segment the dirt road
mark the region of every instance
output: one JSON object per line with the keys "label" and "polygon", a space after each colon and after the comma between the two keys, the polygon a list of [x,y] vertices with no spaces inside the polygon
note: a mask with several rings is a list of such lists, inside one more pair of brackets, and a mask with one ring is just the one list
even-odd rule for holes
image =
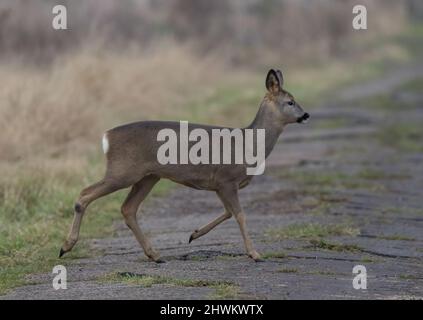
{"label": "dirt road", "polygon": [[[154,246],[168,263],[158,264],[147,261],[135,239],[122,222],[116,222],[116,235],[111,238],[91,240],[93,251],[90,257],[77,260],[63,258],[63,264],[67,267],[68,289],[55,291],[52,286],[53,274],[39,274],[28,277],[30,284],[12,291],[2,299],[193,299],[216,298],[281,299],[384,299],[423,298],[423,153],[418,145],[398,145],[395,134],[389,142],[393,128],[418,126],[423,118],[423,92],[415,90],[405,94],[395,89],[415,77],[423,78],[423,68],[411,68],[401,71],[401,81],[392,81],[399,73],[393,73],[382,80],[360,85],[339,93],[339,100],[308,110],[312,116],[308,125],[292,125],[285,130],[266,164],[266,174],[254,178],[252,184],[241,192],[241,200],[247,215],[247,224],[257,249],[265,258],[265,262],[256,263],[245,256],[239,229],[234,219],[227,221],[205,236],[188,244],[188,239],[192,231],[215,218],[223,210],[214,193],[176,187],[166,198],[150,200],[139,216],[143,228],[149,231]],[[353,289],[353,268],[357,265],[364,265],[367,271],[367,290]],[[394,107],[377,106],[372,96],[376,93],[385,95]],[[358,94],[361,100],[353,101]]]}

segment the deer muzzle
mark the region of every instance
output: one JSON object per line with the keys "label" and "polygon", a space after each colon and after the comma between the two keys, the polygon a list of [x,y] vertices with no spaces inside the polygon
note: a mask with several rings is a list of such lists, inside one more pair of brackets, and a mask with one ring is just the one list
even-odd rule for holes
{"label": "deer muzzle", "polygon": [[304,113],[302,116],[297,119],[297,122],[300,123],[306,123],[310,117],[311,116],[307,113]]}

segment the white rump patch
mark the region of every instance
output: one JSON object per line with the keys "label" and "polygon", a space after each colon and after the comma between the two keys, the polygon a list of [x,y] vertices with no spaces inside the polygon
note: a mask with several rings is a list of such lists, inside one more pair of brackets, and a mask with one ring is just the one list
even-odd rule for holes
{"label": "white rump patch", "polygon": [[109,143],[107,135],[107,133],[104,133],[102,140],[102,145],[104,154],[108,154],[107,153],[109,149]]}

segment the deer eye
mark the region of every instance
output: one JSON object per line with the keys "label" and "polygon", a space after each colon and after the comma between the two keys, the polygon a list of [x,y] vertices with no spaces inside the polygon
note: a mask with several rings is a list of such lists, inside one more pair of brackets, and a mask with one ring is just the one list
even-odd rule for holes
{"label": "deer eye", "polygon": [[289,101],[288,104],[289,105],[291,106],[295,104],[294,103],[293,101]]}

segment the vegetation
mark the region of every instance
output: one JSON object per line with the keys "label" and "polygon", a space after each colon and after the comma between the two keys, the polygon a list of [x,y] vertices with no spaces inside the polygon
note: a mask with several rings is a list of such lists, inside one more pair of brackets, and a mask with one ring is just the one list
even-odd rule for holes
{"label": "vegetation", "polygon": [[395,234],[393,235],[384,235],[378,236],[378,239],[390,240],[394,240],[396,241],[400,240],[405,241],[415,241],[415,239],[407,236]]}
{"label": "vegetation", "polygon": [[315,248],[326,250],[341,252],[359,252],[363,250],[358,246],[353,244],[345,244],[329,242],[325,240],[322,239],[318,240],[312,239],[314,240],[310,240],[311,245]]}
{"label": "vegetation", "polygon": [[378,135],[378,138],[381,143],[387,146],[391,147],[400,151],[411,152],[423,152],[423,146],[421,142],[423,138],[423,129],[421,123],[417,123],[398,124],[394,124],[388,125],[381,129]]}
{"label": "vegetation", "polygon": [[321,194],[333,192],[334,190],[353,189],[384,190],[384,185],[378,181],[369,178],[370,170],[368,172],[364,171],[348,173],[340,171],[335,169],[331,171],[324,171],[311,168],[300,169],[296,168],[291,170],[284,170],[278,173],[279,177],[282,179],[288,180],[295,183],[295,184],[309,192],[314,192],[318,194]]}
{"label": "vegetation", "polygon": [[321,238],[329,236],[355,236],[360,233],[358,229],[346,224],[334,224],[324,225],[316,223],[304,223],[302,224],[293,224],[285,227],[279,228],[271,228],[267,230],[266,235],[270,239],[275,241],[289,238],[300,239],[317,238]]}
{"label": "vegetation", "polygon": [[[120,206],[127,192],[122,191],[112,195],[106,200],[102,199],[90,206],[81,229],[81,239],[72,252],[64,259],[58,259],[58,253],[67,233],[73,217],[72,204],[80,189],[86,182],[79,181],[75,177],[74,172],[60,172],[42,171],[38,168],[37,174],[20,175],[23,173],[17,173],[18,179],[9,178],[0,187],[0,293],[4,293],[8,288],[25,283],[25,274],[51,270],[54,265],[61,264],[67,264],[69,260],[97,254],[89,249],[84,239],[101,237],[113,234],[113,220],[120,218]],[[170,183],[162,182],[152,191],[152,196],[160,196],[172,187]]]}
{"label": "vegetation", "polygon": [[101,276],[97,280],[102,283],[122,283],[127,285],[131,285],[145,287],[150,287],[154,285],[162,285],[188,287],[208,287],[214,289],[214,293],[210,295],[210,299],[234,299],[237,297],[239,290],[237,286],[229,282],[221,281],[214,281],[190,279],[183,279],[150,275],[137,274],[128,272],[123,273],[112,273]]}
{"label": "vegetation", "polygon": [[298,273],[298,270],[295,268],[281,268],[283,269],[279,269],[278,272],[285,273]]}
{"label": "vegetation", "polygon": [[265,259],[274,259],[274,258],[278,259],[282,259],[286,257],[286,254],[283,252],[265,252],[262,254],[262,258]]}

